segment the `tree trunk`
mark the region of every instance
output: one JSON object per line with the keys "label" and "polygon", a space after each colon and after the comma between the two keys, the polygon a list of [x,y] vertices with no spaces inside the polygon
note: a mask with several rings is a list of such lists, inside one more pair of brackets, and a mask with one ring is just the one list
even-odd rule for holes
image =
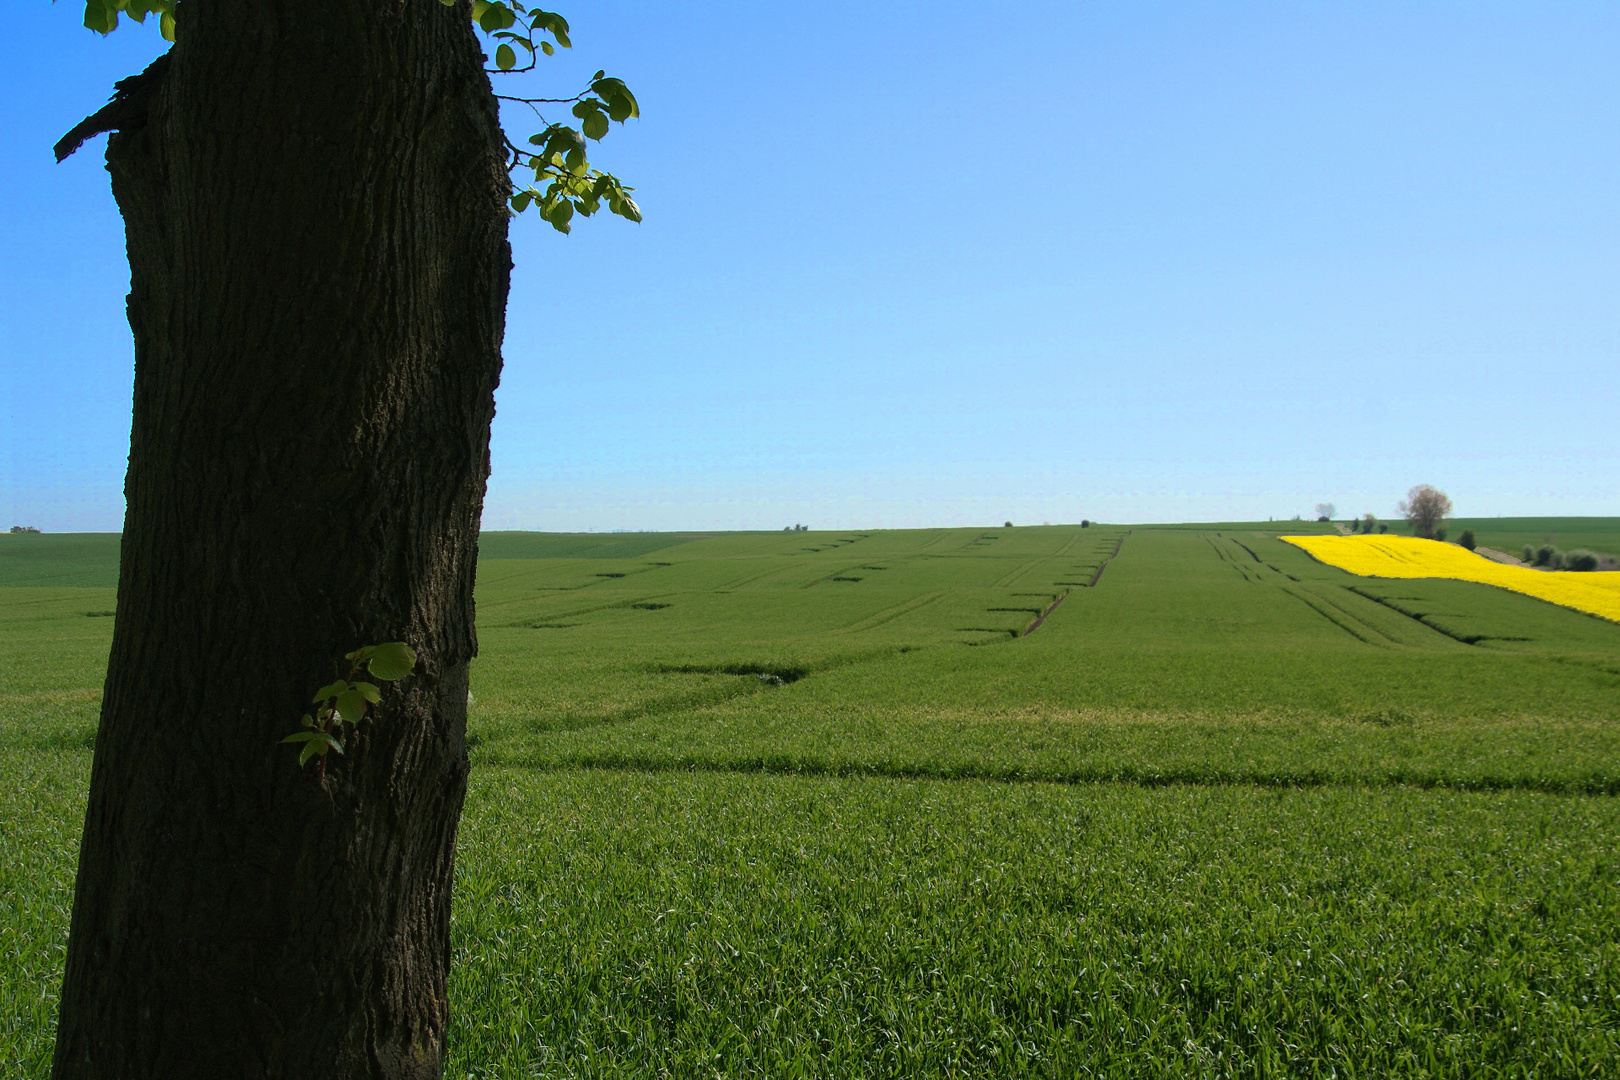
{"label": "tree trunk", "polygon": [[[53,1075],[66,1078],[438,1077],[444,1051],[453,849],[467,772],[464,732],[476,552],[510,265],[499,118],[466,9],[422,0],[187,0],[167,71],[151,96],[144,126],[111,137],[107,162],[127,230],[136,373],[118,609],[83,836]],[[295,731],[315,689],[346,672],[342,653],[384,640],[408,640],[421,657],[417,675],[386,686],[382,704],[319,775],[278,740]]]}

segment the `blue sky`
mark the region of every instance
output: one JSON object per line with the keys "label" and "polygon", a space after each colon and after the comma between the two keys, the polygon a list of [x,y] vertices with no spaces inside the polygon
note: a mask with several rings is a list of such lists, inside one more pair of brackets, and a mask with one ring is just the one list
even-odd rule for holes
{"label": "blue sky", "polygon": [[[1403,3],[569,4],[575,48],[547,64],[539,88],[570,91],[598,66],[624,77],[642,101],[643,119],[613,131],[595,157],[636,187],[647,221],[591,220],[564,239],[534,220],[520,221],[485,527],[569,530],[907,526],[1019,522],[1261,519],[1307,512],[1320,500],[1386,517],[1413,483],[1441,486],[1464,515],[1620,514],[1620,63],[1620,6]],[[122,232],[96,142],[59,167],[49,146],[162,47],[153,28],[127,27],[104,41],[79,27],[74,1],[18,0],[0,47],[0,90],[11,107],[0,135],[0,424],[0,516],[52,530],[119,528],[132,369]]]}

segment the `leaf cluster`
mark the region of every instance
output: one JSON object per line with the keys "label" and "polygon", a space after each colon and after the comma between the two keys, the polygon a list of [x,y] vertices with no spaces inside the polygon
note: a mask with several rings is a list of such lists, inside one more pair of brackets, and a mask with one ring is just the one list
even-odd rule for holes
{"label": "leaf cluster", "polygon": [[313,709],[301,718],[302,731],[296,732],[280,741],[285,744],[302,744],[298,764],[303,767],[313,758],[324,759],[329,752],[343,753],[344,726],[355,727],[364,719],[369,709],[381,702],[381,689],[373,682],[359,679],[363,670],[379,681],[395,681],[411,673],[416,663],[416,653],[404,642],[386,642],[378,645],[363,647],[345,655],[350,664],[348,676],[325,685],[317,691],[312,699]]}
{"label": "leaf cluster", "polygon": [[83,26],[104,35],[110,34],[118,25],[120,15],[124,15],[137,23],[144,23],[147,15],[158,15],[160,32],[163,38],[171,42],[175,40],[175,21],[174,10],[178,0],[86,0]]}
{"label": "leaf cluster", "polygon": [[[569,104],[577,124],[550,122],[523,147],[507,139],[511,169],[532,169],[533,182],[514,186],[509,205],[514,216],[532,207],[559,232],[569,233],[574,216],[590,217],[602,208],[636,223],[642,220],[641,210],[618,177],[594,168],[587,158],[587,141],[601,141],[613,123],[639,117],[639,105],[624,81],[598,70],[586,90],[567,99],[497,95],[501,100],[525,104],[538,114],[540,104]],[[533,71],[540,56],[554,56],[557,48],[572,48],[568,21],[558,13],[527,6],[519,0],[472,0],[469,11],[474,25],[494,42],[492,76]],[[121,14],[141,24],[151,14],[159,15],[163,38],[175,40],[175,10],[180,0],[85,0],[84,25],[105,36],[117,28]],[[455,8],[462,0],[437,0],[445,7]]]}
{"label": "leaf cluster", "polygon": [[[619,178],[591,166],[587,154],[587,140],[601,141],[614,123],[639,116],[639,103],[623,81],[598,70],[586,90],[570,98],[553,99],[498,95],[499,99],[527,105],[544,120],[537,107],[542,104],[569,104],[577,124],[551,122],[521,147],[508,139],[512,169],[527,168],[533,171],[533,183],[516,186],[509,203],[514,216],[532,207],[559,232],[569,233],[574,216],[591,217],[605,205],[611,213],[639,223],[642,213]],[[525,6],[520,0],[474,0],[470,13],[479,29],[495,42],[493,75],[523,73],[534,69],[540,55],[553,56],[557,47],[572,48],[568,22],[558,13]],[[457,0],[439,0],[444,5],[453,7]]]}
{"label": "leaf cluster", "polygon": [[[556,46],[571,48],[568,23],[560,14],[539,9],[529,9],[516,0],[508,3],[503,0],[473,0],[471,11],[473,21],[482,31],[501,42],[497,47],[495,61],[499,72],[532,70],[540,54],[554,55]],[[526,67],[518,68],[517,48],[527,52]],[[439,0],[445,7],[454,7],[458,0]],[[543,38],[541,34],[550,34],[557,45]]]}
{"label": "leaf cluster", "polygon": [[580,129],[554,122],[528,139],[531,150],[513,146],[514,166],[525,166],[533,170],[534,182],[517,190],[511,199],[513,213],[521,213],[532,205],[559,232],[568,233],[575,213],[589,218],[605,204],[610,212],[635,222],[643,220],[639,207],[629,193],[633,190],[613,175],[593,168],[587,158],[587,138],[599,140],[606,134],[610,120],[622,121],[639,113],[634,98],[620,80],[605,78],[599,70],[590,85],[595,97],[581,96],[571,112],[582,121]]}

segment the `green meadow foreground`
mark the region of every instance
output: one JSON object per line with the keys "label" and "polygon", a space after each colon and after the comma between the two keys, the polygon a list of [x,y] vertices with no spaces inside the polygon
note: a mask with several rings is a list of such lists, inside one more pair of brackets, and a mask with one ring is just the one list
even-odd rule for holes
{"label": "green meadow foreground", "polygon": [[[458,861],[450,1068],[453,1077],[959,1075],[1618,1076],[1620,1061],[1620,626],[1512,593],[1457,581],[1356,579],[1274,538],[1327,525],[1235,525],[723,534],[485,535],[478,598],[482,652],[473,676],[474,766]],[[114,593],[115,539],[2,536],[0,556],[0,1073],[45,1075]],[[1620,519],[1574,519],[1586,547],[1620,552]],[[1549,523],[1507,520],[1491,529],[1540,539]]]}

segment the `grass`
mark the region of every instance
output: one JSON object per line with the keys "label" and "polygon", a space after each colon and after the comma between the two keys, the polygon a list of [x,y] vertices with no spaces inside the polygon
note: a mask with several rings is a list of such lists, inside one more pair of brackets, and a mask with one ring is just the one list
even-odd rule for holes
{"label": "grass", "polygon": [[[473,676],[474,774],[459,852],[450,1076],[638,1076],[1257,1075],[1604,1076],[1620,1069],[1620,863],[1620,625],[1464,581],[1357,579],[1275,538],[1296,522],[1202,527],[1064,527],[840,533],[485,537],[478,595],[481,651]],[[0,1073],[43,1076],[110,618],[111,588],[0,588],[0,973]]]}
{"label": "grass", "polygon": [[56,1006],[65,957],[66,938],[90,760],[89,750],[0,750],[0,907],[0,1077],[34,1079],[48,1075]]}
{"label": "grass", "polygon": [[452,1040],[461,1067],[476,1076],[652,1074],[753,1076],[922,1075],[1416,1075],[1612,1075],[1616,1057],[1618,896],[1611,845],[1620,818],[1614,801],[1429,794],[1379,790],[1281,791],[775,778],[571,773],[540,779],[525,770],[491,769],[480,775],[462,849],[455,985],[462,1010]]}
{"label": "grass", "polygon": [[557,534],[514,531],[487,533],[480,538],[481,557],[488,559],[599,558],[631,559],[696,539],[704,539],[706,534],[675,534],[657,533]]}

